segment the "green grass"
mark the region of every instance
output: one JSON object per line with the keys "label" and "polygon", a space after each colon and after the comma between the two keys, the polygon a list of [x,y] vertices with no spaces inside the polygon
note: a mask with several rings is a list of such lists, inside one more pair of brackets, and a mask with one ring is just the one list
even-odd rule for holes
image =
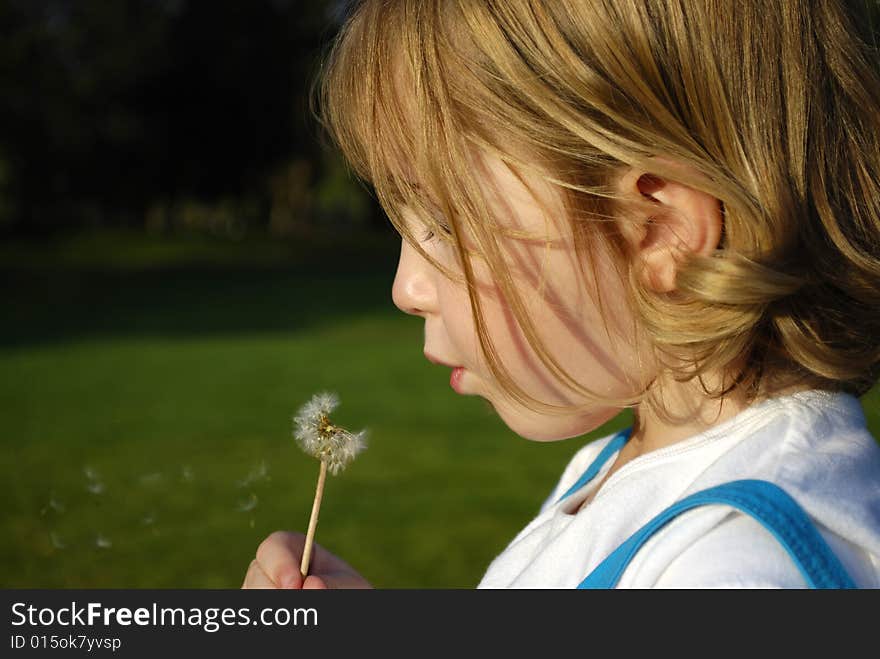
{"label": "green grass", "polygon": [[[316,539],[356,567],[377,587],[473,587],[490,561],[534,514],[569,458],[588,438],[540,444],[516,437],[479,399],[458,397],[448,387],[448,371],[422,360],[422,321],[401,315],[389,302],[394,250],[376,249],[373,261],[337,268],[332,254],[293,261],[289,250],[248,245],[213,253],[196,268],[177,247],[116,236],[88,255],[82,244],[6,252],[5,277],[12,284],[3,304],[7,322],[0,332],[0,412],[3,418],[0,544],[0,587],[238,587],[260,540],[276,528],[306,529],[318,464],[300,452],[290,437],[292,412],[315,392],[327,388],[340,393],[339,423],[372,431],[369,449],[342,475],[329,478]],[[873,429],[879,428],[877,390],[865,402]],[[164,254],[159,266],[125,254]],[[623,415],[589,437],[627,424]]]}
{"label": "green grass", "polygon": [[300,452],[291,439],[291,414],[316,391],[329,388],[341,394],[340,423],[371,429],[370,447],[345,473],[328,481],[317,539],[382,587],[473,587],[490,560],[531,517],[579,442],[538,445],[514,436],[480,400],[456,396],[448,387],[448,371],[422,360],[422,322],[399,313],[389,301],[395,252],[380,246],[366,252],[372,257],[360,263],[344,257],[354,246],[315,253],[258,243],[231,247],[197,240],[188,252],[176,242],[101,234],[53,245],[6,247],[4,275],[10,284],[3,311],[9,322],[0,329],[0,408],[4,419],[0,458],[5,468],[0,493],[5,505],[0,534],[0,586],[17,587],[237,587],[260,540],[276,528],[306,528],[317,474],[317,463]]}
{"label": "green grass", "polygon": [[[260,539],[275,529],[306,527],[318,466],[290,441],[290,413],[318,389],[334,388],[343,400],[337,420],[354,428],[370,427],[372,446],[341,476],[329,479],[318,540],[339,552],[379,586],[471,586],[495,551],[524,523],[547,492],[570,447],[539,456],[534,446],[513,436],[476,400],[460,400],[447,390],[445,371],[419,362],[420,327],[375,313],[350,319],[334,327],[298,335],[256,334],[227,337],[107,339],[5,351],[0,355],[7,376],[0,396],[8,433],[0,454],[9,468],[0,490],[7,513],[0,556],[6,586],[200,587],[237,585]],[[98,547],[99,535],[113,546]]]}

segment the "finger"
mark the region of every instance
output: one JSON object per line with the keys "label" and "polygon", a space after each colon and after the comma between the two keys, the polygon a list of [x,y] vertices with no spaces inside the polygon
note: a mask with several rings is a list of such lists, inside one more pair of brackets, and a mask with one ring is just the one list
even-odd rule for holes
{"label": "finger", "polygon": [[266,538],[260,545],[256,554],[256,560],[260,567],[267,577],[281,588],[293,588],[297,589],[302,587],[302,576],[300,572],[300,565],[305,537],[301,534],[289,532],[277,531]]}
{"label": "finger", "polygon": [[314,543],[310,564],[308,572],[317,575],[323,575],[342,574],[347,572],[352,573],[356,572],[349,564],[317,543]]}
{"label": "finger", "polygon": [[308,575],[305,579],[303,585],[303,589],[328,589],[328,587],[322,578],[318,576],[314,575]]}
{"label": "finger", "polygon": [[337,572],[316,574],[307,576],[304,582],[303,589],[369,589],[373,587],[365,579],[355,572],[352,571],[348,572]]}
{"label": "finger", "polygon": [[255,559],[251,563],[242,585],[242,589],[275,589],[279,587],[265,574]]}

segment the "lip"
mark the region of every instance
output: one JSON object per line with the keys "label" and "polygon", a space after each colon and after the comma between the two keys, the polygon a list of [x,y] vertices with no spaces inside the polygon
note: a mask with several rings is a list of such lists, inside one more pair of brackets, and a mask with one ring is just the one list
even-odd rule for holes
{"label": "lip", "polygon": [[456,393],[462,394],[461,381],[465,369],[462,367],[454,367],[451,373],[450,378],[450,385]]}

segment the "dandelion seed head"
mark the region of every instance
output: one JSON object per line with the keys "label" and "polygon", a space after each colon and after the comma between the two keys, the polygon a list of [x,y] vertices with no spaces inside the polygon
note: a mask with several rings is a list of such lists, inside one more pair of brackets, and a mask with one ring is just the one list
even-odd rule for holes
{"label": "dandelion seed head", "polygon": [[308,428],[315,427],[321,422],[322,417],[326,419],[339,405],[339,398],[335,393],[329,392],[322,392],[315,395],[304,405],[299,410],[294,420],[298,427]]}
{"label": "dandelion seed head", "polygon": [[322,391],[301,407],[294,419],[294,437],[304,452],[326,463],[329,471],[335,475],[342,471],[366,446],[367,431],[364,430],[354,433],[333,424],[329,417],[330,413],[340,404],[337,394]]}

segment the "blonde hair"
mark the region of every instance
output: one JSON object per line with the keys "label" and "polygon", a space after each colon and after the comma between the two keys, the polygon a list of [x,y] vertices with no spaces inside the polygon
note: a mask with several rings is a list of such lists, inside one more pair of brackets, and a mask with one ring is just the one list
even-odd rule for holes
{"label": "blonde hair", "polygon": [[[515,399],[537,406],[517,385],[500,362],[482,317],[470,254],[461,244],[465,230],[490,267],[499,289],[537,355],[557,378],[574,390],[592,394],[542,346],[502,257],[499,226],[489,212],[474,170],[474,153],[498,154],[516,172],[537,167],[563,195],[582,264],[599,248],[611,251],[628,286],[639,327],[670,375],[683,382],[717,371],[730,377],[709,395],[723,396],[737,389],[752,398],[767,388],[795,383],[863,395],[880,373],[880,80],[851,3],[834,0],[553,0],[368,0],[360,3],[335,42],[319,85],[322,120],[357,174],[371,184],[397,230],[422,251],[401,209],[408,208],[437,231],[441,214],[459,251],[480,342],[493,373]],[[722,242],[710,257],[688,259],[678,271],[674,293],[654,293],[636,274],[621,225],[626,215],[610,184],[625,167],[637,167],[710,193],[723,204]]]}

